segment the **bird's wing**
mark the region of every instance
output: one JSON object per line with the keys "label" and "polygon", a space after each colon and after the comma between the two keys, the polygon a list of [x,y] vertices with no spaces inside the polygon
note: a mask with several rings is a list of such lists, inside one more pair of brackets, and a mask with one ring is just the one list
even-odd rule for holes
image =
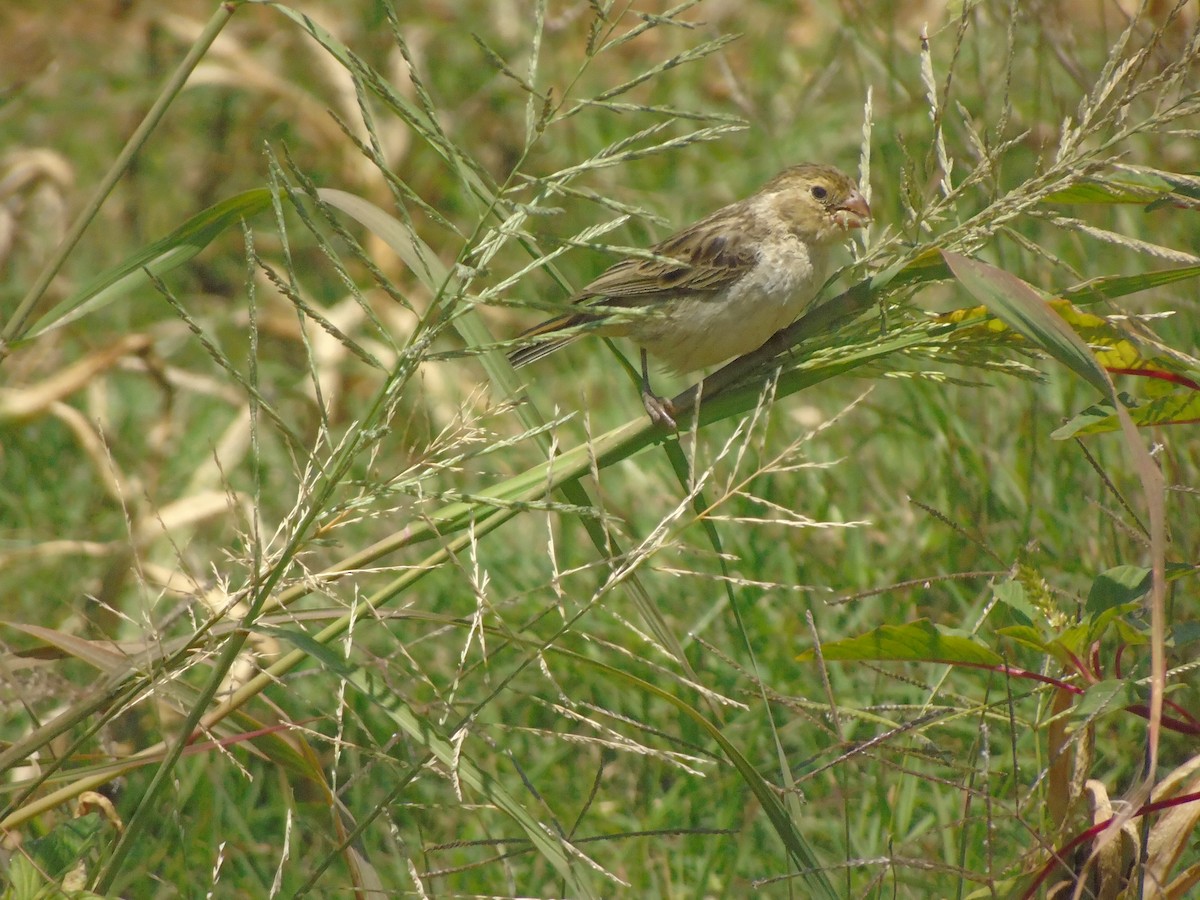
{"label": "bird's wing", "polygon": [[675,295],[682,291],[705,293],[716,292],[738,279],[756,263],[757,249],[743,232],[731,229],[729,219],[723,216],[720,220],[711,217],[655,245],[651,251],[662,259],[630,258],[612,266],[580,291],[575,302],[617,306],[633,305],[653,300],[656,295]]}
{"label": "bird's wing", "polygon": [[567,311],[524,332],[521,338],[542,339],[511,352],[508,357],[514,366],[521,366],[543,357],[579,337],[579,329],[563,335],[565,330],[604,324],[614,308],[652,307],[657,299],[666,299],[687,290],[699,294],[714,293],[737,280],[757,262],[756,244],[736,225],[735,206],[726,208],[655,245],[650,251],[663,259],[629,258],[614,265],[588,284],[576,295]]}

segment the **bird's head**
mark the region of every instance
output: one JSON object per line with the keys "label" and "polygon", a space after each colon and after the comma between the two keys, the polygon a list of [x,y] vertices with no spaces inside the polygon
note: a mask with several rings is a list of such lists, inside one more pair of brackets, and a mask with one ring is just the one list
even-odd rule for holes
{"label": "bird's head", "polygon": [[872,219],[869,206],[853,179],[832,166],[805,163],[786,169],[765,185],[761,192],[771,199],[776,211],[798,237],[819,243],[829,243],[844,237],[847,231],[862,227]]}

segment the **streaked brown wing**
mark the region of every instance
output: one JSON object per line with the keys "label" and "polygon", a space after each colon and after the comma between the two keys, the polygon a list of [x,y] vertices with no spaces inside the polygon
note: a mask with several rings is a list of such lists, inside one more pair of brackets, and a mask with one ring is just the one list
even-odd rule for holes
{"label": "streaked brown wing", "polygon": [[514,366],[521,366],[546,356],[579,336],[579,331],[562,335],[562,331],[602,322],[608,316],[602,311],[590,311],[589,307],[629,307],[648,306],[681,292],[714,293],[741,277],[757,260],[755,245],[737,225],[740,218],[737,203],[656,244],[651,251],[670,260],[625,259],[611,267],[583,288],[572,300],[570,311],[533,327],[520,336],[527,338],[543,337],[542,341],[519,348],[508,355]]}
{"label": "streaked brown wing", "polygon": [[614,265],[582,289],[574,302],[585,304],[594,301],[606,305],[623,306],[638,301],[652,301],[655,295],[669,295],[682,291],[715,292],[740,278],[756,261],[756,248],[743,232],[732,229],[728,208],[655,245],[651,251],[670,260],[627,259]]}

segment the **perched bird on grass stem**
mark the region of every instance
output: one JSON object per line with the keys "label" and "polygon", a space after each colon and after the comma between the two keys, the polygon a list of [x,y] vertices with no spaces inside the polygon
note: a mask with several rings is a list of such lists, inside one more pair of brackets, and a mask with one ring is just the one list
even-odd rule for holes
{"label": "perched bird on grass stem", "polygon": [[852,179],[834,167],[805,163],[784,170],[751,196],[721,209],[650,248],[654,258],[628,258],[611,267],[572,298],[572,309],[523,333],[534,342],[509,354],[514,367],[533,362],[587,333],[631,338],[641,351],[642,397],[648,414],[656,423],[675,430],[672,405],[650,389],[647,355],[653,356],[680,374],[704,368],[757,349],[777,331],[791,323],[822,287],[830,272],[832,247],[871,218],[868,204]]}

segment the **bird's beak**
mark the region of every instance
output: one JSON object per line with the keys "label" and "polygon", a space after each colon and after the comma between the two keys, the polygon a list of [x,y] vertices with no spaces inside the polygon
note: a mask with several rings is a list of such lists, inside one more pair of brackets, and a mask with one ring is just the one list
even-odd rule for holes
{"label": "bird's beak", "polygon": [[844,202],[834,210],[834,219],[840,227],[847,230],[863,227],[872,217],[868,203],[858,190],[853,190]]}

